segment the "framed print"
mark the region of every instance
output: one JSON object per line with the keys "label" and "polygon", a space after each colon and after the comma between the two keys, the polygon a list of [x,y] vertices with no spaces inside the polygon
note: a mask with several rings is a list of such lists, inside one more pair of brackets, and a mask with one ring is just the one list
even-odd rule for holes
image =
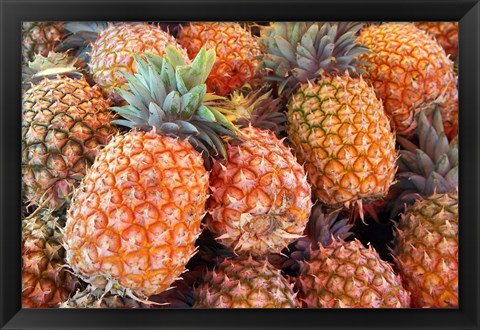
{"label": "framed print", "polygon": [[479,329],[479,117],[479,3],[475,1],[259,1],[241,0],[225,3],[217,1],[20,1],[1,0],[2,90],[0,158],[2,247],[0,291],[1,329],[111,328],[208,329],[380,328],[405,329],[441,328],[456,329]]}

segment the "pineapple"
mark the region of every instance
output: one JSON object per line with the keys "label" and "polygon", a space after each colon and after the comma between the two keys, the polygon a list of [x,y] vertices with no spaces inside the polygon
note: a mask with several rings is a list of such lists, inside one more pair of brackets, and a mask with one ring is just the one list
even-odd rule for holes
{"label": "pineapple", "polygon": [[178,36],[178,42],[186,48],[190,57],[194,57],[199,51],[204,46],[215,48],[217,56],[217,60],[207,81],[208,91],[216,93],[218,95],[225,96],[234,90],[238,89],[247,84],[254,88],[262,83],[262,74],[258,69],[260,52],[257,40],[250,32],[239,24],[234,22],[201,22],[197,23],[191,23],[183,27]]}
{"label": "pineapple", "polygon": [[388,262],[381,260],[379,255],[372,247],[366,248],[357,240],[347,242],[333,240],[330,245],[325,247],[320,244],[319,251],[311,251],[309,260],[300,263],[300,273],[297,283],[299,290],[299,299],[305,308],[405,308],[410,307],[410,293],[403,288],[400,277],[396,275]]}
{"label": "pineapple", "polygon": [[[394,128],[399,134],[412,135],[416,126],[416,116],[422,109],[427,110],[444,100],[447,89],[456,87],[456,81],[452,62],[438,43],[430,36],[412,24],[398,23],[388,23],[380,25],[372,25],[362,30],[357,41],[372,50],[359,56],[361,60],[371,64],[365,67],[368,71],[368,77],[374,87],[378,97],[383,100],[385,111],[391,119]],[[455,111],[455,108],[447,107],[446,111]],[[449,98],[449,103],[458,101]],[[445,113],[443,118],[449,117]]]}
{"label": "pineapple", "polygon": [[64,26],[64,22],[22,22],[22,61],[26,63],[33,60],[36,54],[44,56],[47,56],[50,51],[54,51],[56,46],[60,43],[65,34]]}
{"label": "pineapple", "polygon": [[62,246],[61,237],[61,228],[64,223],[64,219],[53,214],[48,210],[44,209],[30,216],[22,221],[22,308],[42,308],[55,307],[60,303],[64,302],[75,289],[78,283],[77,279],[72,275],[63,267],[65,250]]}
{"label": "pineapple", "polygon": [[418,200],[406,209],[397,225],[393,254],[406,288],[412,293],[412,307],[453,308],[458,308],[458,191],[448,193],[437,194]]}
{"label": "pineapple", "polygon": [[280,81],[280,90],[291,96],[288,106],[288,135],[299,159],[300,163],[304,163],[315,196],[323,203],[333,208],[343,205],[358,204],[385,196],[394,179],[396,154],[394,135],[391,131],[388,119],[384,113],[382,103],[377,99],[371,86],[355,73],[361,64],[357,59],[357,55],[367,50],[355,42],[355,34],[362,25],[354,23],[275,23],[265,30],[262,42],[266,49],[262,64],[273,72],[269,79]]}
{"label": "pineapple", "polygon": [[178,49],[187,64],[189,61],[186,51],[181,47],[171,35],[164,31],[158,26],[145,23],[120,23],[116,24],[108,24],[106,29],[100,29],[97,39],[91,45],[89,68],[95,81],[103,88],[108,96],[112,98],[116,103],[122,99],[115,92],[115,88],[125,88],[126,79],[121,72],[123,70],[129,73],[135,72],[135,62],[132,55],[136,54],[149,53],[157,55],[163,55],[167,46],[171,45]]}
{"label": "pineapple", "polygon": [[283,278],[279,271],[272,266],[265,260],[257,260],[250,257],[242,257],[244,258],[230,259],[225,260],[212,271],[207,273],[202,284],[194,290],[194,308],[294,308],[298,307],[298,302],[290,284]]}
{"label": "pineapple", "polygon": [[443,130],[441,111],[436,108],[430,123],[423,111],[419,114],[417,131],[419,147],[404,138],[397,139],[403,148],[400,155],[399,164],[398,183],[393,190],[402,193],[396,198],[392,215],[402,210],[404,203],[413,204],[406,208],[398,221],[392,254],[405,284],[412,294],[412,307],[431,307],[435,308],[458,307],[458,141],[448,141]]}
{"label": "pineapple", "polygon": [[445,51],[448,56],[449,54],[453,60],[457,57],[458,49],[458,22],[415,22],[414,24],[419,28],[425,31],[436,38],[437,42],[440,44]]}
{"label": "pineapple", "polygon": [[110,105],[103,97],[98,86],[91,86],[82,74],[72,65],[77,60],[61,54],[51,53],[46,58],[40,56],[29,66],[35,73],[32,78],[33,84],[23,93],[22,148],[22,169],[23,187],[26,198],[31,205],[46,205],[52,210],[57,210],[65,207],[74,188],[79,184],[87,169],[92,163],[99,148],[107,143],[109,139],[117,130],[110,124],[114,117],[109,109]]}
{"label": "pineapple", "polygon": [[295,158],[287,147],[271,132],[250,126],[240,129],[244,142],[232,141],[227,144],[226,152],[228,161],[215,161],[210,178],[210,187],[213,193],[209,205],[211,217],[207,218],[207,224],[209,229],[218,236],[217,240],[238,254],[251,254],[257,256],[279,251],[301,235],[308,220],[312,203],[310,198],[311,189],[302,166],[298,164]]}
{"label": "pineapple", "polygon": [[206,93],[205,81],[215,60],[215,51],[201,51],[190,65],[186,64],[182,53],[173,46],[168,46],[164,57],[144,54],[146,61],[135,55],[135,66],[138,71],[135,75],[125,73],[128,91],[117,88],[118,93],[129,104],[113,109],[125,118],[114,122],[133,129],[127,133],[116,136],[100,153],[75,194],[67,214],[65,237],[68,263],[80,277],[97,288],[103,288],[109,292],[140,300],[167,290],[185,269],[187,263],[196,250],[194,243],[201,231],[201,223],[208,194],[208,173],[204,166],[201,151],[207,151],[223,153],[224,148],[219,133],[235,136],[236,128],[214,107],[209,105],[213,95]]}

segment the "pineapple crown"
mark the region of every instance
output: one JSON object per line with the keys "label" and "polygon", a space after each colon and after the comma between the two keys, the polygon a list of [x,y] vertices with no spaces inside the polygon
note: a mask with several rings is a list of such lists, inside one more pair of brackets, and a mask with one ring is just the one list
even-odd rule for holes
{"label": "pineapple crown", "polygon": [[181,53],[174,46],[168,46],[163,57],[151,54],[143,54],[146,59],[134,54],[137,73],[133,75],[127,72],[122,72],[127,80],[126,89],[117,88],[116,92],[128,103],[124,106],[111,108],[125,119],[114,120],[113,123],[135,129],[140,129],[145,131],[154,130],[159,133],[175,137],[187,139],[198,151],[205,151],[207,155],[210,149],[226,158],[226,152],[224,144],[220,136],[222,134],[235,138],[237,129],[225,116],[217,105],[223,98],[207,93],[205,81],[215,61],[215,53],[213,49],[209,50],[202,48],[190,65],[186,64]]}
{"label": "pineapple crown", "polygon": [[432,117],[430,122],[425,112],[421,111],[418,116],[418,125],[416,130],[416,134],[418,138],[418,146],[405,138],[398,136],[397,141],[405,149],[400,151],[400,155],[398,162],[397,182],[393,188],[401,193],[394,208],[393,212],[397,213],[403,206],[398,204],[412,203],[421,196],[427,197],[437,193],[446,193],[454,191],[458,188],[458,144],[449,142],[444,132],[442,118],[440,109],[436,108],[433,112]]}
{"label": "pineapple crown", "polygon": [[365,72],[361,67],[368,64],[357,59],[360,54],[368,52],[368,48],[356,42],[356,33],[362,27],[362,23],[341,22],[337,23],[309,22],[276,22],[265,28],[259,44],[263,47],[262,66],[271,71],[271,75],[267,76],[266,79],[280,82],[280,91],[286,90],[289,94],[301,83],[305,83],[318,77],[324,73],[336,72],[341,74],[347,71],[351,74],[360,74]]}
{"label": "pineapple crown", "polygon": [[232,119],[237,126],[246,127],[250,125],[262,129],[266,129],[274,132],[277,136],[285,130],[284,124],[286,120],[285,114],[281,112],[282,108],[282,102],[281,98],[275,98],[272,94],[272,90],[265,87],[255,90],[238,90],[233,92],[230,97],[230,101],[233,108],[232,112],[233,114]]}
{"label": "pineapple crown", "polygon": [[[298,239],[290,245],[284,256],[272,256],[270,258],[270,262],[290,274],[295,274],[299,269],[299,262],[309,260],[312,252],[318,250],[321,246],[326,247],[330,245],[334,240],[342,242],[354,234],[350,231],[353,226],[347,218],[339,218],[342,208],[325,213],[320,204],[316,204],[312,209],[309,221],[304,233],[305,236]],[[289,255],[288,259],[284,257]]]}
{"label": "pineapple crown", "polygon": [[74,49],[74,53],[77,58],[87,62],[89,61],[89,53],[91,50],[90,44],[97,39],[99,31],[107,28],[108,24],[107,22],[69,22],[64,24],[64,29],[69,33],[56,48],[59,51],[66,52]]}

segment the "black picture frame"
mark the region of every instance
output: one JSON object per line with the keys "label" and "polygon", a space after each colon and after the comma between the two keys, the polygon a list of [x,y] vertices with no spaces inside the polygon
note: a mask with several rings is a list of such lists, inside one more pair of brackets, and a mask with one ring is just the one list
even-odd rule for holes
{"label": "black picture frame", "polygon": [[[479,303],[480,291],[479,255],[480,247],[479,177],[480,87],[480,5],[478,0],[366,1],[343,0],[337,1],[236,0],[232,1],[210,0],[73,1],[47,0],[0,0],[1,22],[1,39],[0,180],[1,243],[0,294],[0,329],[137,329],[141,328],[186,329],[408,329],[480,329]],[[460,21],[459,36],[460,161],[459,296],[460,309],[353,310],[329,309],[307,310],[241,310],[107,309],[98,310],[72,309],[21,309],[21,225],[20,216],[21,194],[20,140],[21,132],[21,77],[20,73],[21,45],[21,22],[30,20],[91,21],[236,21],[240,20],[259,21],[281,20],[286,21],[328,20],[371,21]]]}

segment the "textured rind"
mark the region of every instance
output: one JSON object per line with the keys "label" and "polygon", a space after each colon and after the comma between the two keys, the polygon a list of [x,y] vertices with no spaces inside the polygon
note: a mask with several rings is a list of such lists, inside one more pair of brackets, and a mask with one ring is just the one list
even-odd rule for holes
{"label": "textured rind", "polygon": [[213,92],[219,95],[224,96],[246,84],[255,87],[261,84],[263,80],[262,74],[258,69],[260,52],[257,40],[252,34],[237,23],[227,22],[207,22],[203,23],[192,23],[183,27],[178,36],[178,42],[187,49],[188,53],[191,58],[195,57],[202,47],[205,46],[214,48],[216,52],[216,61],[206,82],[209,92]]}
{"label": "textured rind", "polygon": [[75,289],[78,283],[77,279],[64,268],[63,269],[65,251],[61,244],[61,237],[59,219],[46,212],[43,212],[31,218],[22,220],[22,308],[42,308],[57,307],[59,303],[64,302]]}
{"label": "textured rind", "polygon": [[360,55],[360,59],[371,64],[365,68],[368,72],[368,77],[375,89],[378,97],[383,100],[385,111],[391,119],[393,127],[398,133],[407,135],[412,134],[416,124],[415,118],[419,111],[429,108],[444,96],[447,88],[455,78],[453,63],[447,56],[445,52],[433,37],[409,23],[388,23],[380,25],[372,25],[362,30],[358,38],[358,42],[370,48],[372,52]]}
{"label": "textured rind", "polygon": [[171,35],[164,31],[158,26],[142,23],[121,23],[119,24],[111,24],[104,30],[100,32],[96,41],[92,43],[92,49],[90,55],[89,67],[93,75],[93,79],[104,89],[108,96],[112,97],[117,102],[119,99],[113,88],[125,88],[126,79],[120,71],[121,69],[131,74],[135,72],[134,54],[150,53],[157,55],[164,55],[165,48],[171,44],[181,52],[186,62],[190,62],[185,49],[181,47]]}
{"label": "textured rind", "polygon": [[345,76],[324,76],[315,83],[302,84],[288,105],[288,133],[300,163],[304,163],[315,196],[327,205],[334,206],[365,199],[375,199],[386,195],[394,179],[396,158],[394,134],[390,131],[390,123],[383,111],[382,103],[376,98],[374,90],[363,79]]}
{"label": "textured rind", "polygon": [[22,143],[22,173],[24,194],[27,200],[34,205],[39,205],[49,198],[48,207],[53,210],[64,207],[74,188],[78,185],[85,174],[87,168],[92,164],[99,148],[107,143],[109,139],[117,130],[110,123],[114,116],[109,109],[109,103],[103,98],[102,94],[97,86],[91,87],[85,79],[74,79],[67,77],[59,77],[51,79],[46,78],[26,91],[23,96]]}
{"label": "textured rind", "polygon": [[302,234],[306,226],[312,205],[310,197],[311,189],[307,181],[304,170],[291,153],[272,132],[258,129],[250,126],[242,129],[244,140],[241,144],[229,143],[227,147],[228,162],[215,162],[210,178],[210,185],[212,192],[212,196],[209,202],[209,210],[212,216],[207,219],[209,229],[218,236],[217,240],[239,254],[246,253],[254,255],[261,255],[278,252]]}
{"label": "textured rind", "polygon": [[43,56],[47,55],[49,51],[53,51],[57,45],[58,45],[65,34],[63,27],[64,23],[62,22],[22,22],[22,59],[24,63],[33,60],[35,54],[39,54]]}
{"label": "textured rind", "polygon": [[252,258],[244,258],[240,259],[228,259],[224,261],[213,270],[205,275],[204,281],[194,292],[195,303],[193,308],[294,308],[298,307],[298,302],[295,294],[286,279],[281,275],[280,271],[276,269],[265,260],[256,260]]}
{"label": "textured rind", "polygon": [[333,241],[329,247],[322,247],[317,251],[312,251],[309,262],[301,262],[300,273],[297,283],[299,290],[299,299],[305,308],[405,308],[410,307],[410,294],[402,286],[400,277],[395,274],[390,264],[382,260],[373,248],[365,248],[359,241],[346,242]]}
{"label": "textured rind", "polygon": [[442,46],[446,53],[452,57],[453,59],[456,58],[458,51],[458,22],[415,22],[414,24],[419,28],[427,32],[435,37],[438,43]]}
{"label": "textured rind", "polygon": [[412,293],[412,307],[451,308],[458,308],[458,193],[432,195],[424,200],[418,201],[404,212],[397,226],[394,249],[393,254],[406,288]]}
{"label": "textured rind", "polygon": [[138,296],[149,296],[164,291],[179,277],[195,250],[194,242],[201,232],[201,220],[205,212],[205,204],[208,193],[208,174],[204,168],[201,156],[187,141],[159,135],[153,131],[148,132],[132,131],[124,135],[116,136],[100,153],[75,195],[68,213],[65,235],[68,263],[84,280],[98,287],[105,287],[110,282],[121,291],[126,289]]}

